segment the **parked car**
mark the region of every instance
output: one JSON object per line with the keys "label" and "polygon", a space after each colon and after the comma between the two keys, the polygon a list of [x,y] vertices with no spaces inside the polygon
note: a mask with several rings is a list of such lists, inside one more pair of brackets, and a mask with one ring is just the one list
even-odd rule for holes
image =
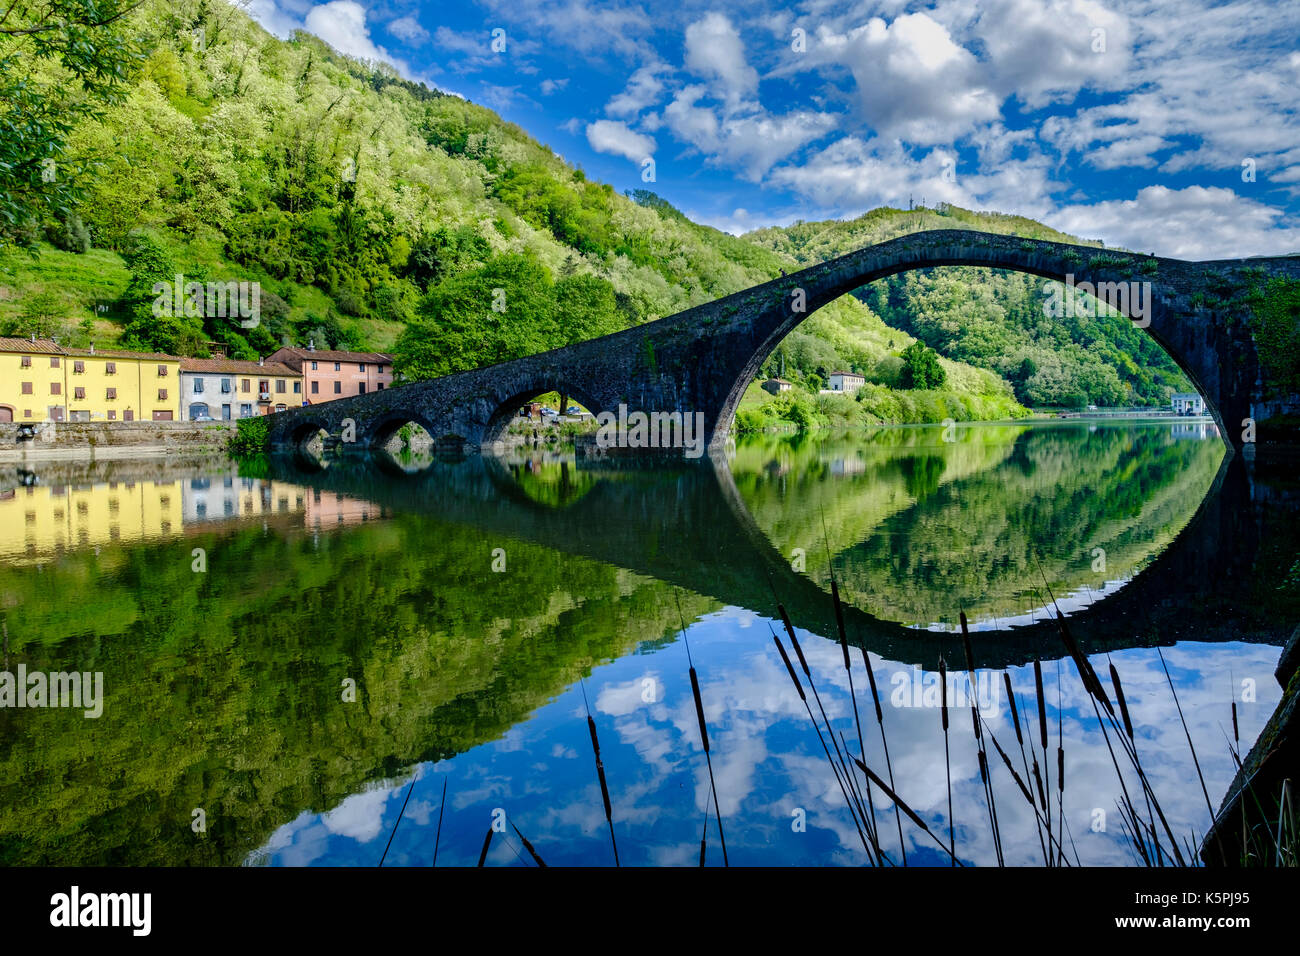
{"label": "parked car", "polygon": [[541,414],[546,417],[559,417],[559,412],[549,407],[543,407],[541,410]]}
{"label": "parked car", "polygon": [[196,416],[192,417],[191,421],[198,422],[212,422],[215,420],[208,414],[201,414]]}
{"label": "parked car", "polygon": [[575,405],[570,405],[567,409],[566,414],[571,415],[581,415],[582,410],[579,406]]}

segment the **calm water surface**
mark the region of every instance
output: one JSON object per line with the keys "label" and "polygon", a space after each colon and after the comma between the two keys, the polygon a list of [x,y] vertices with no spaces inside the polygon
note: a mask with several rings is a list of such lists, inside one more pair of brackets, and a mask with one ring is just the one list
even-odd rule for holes
{"label": "calm water surface", "polygon": [[[683,626],[699,676],[730,863],[861,866],[867,860],[831,769],[773,643],[777,599],[788,608],[831,724],[859,751],[829,588],[832,570],[840,583],[870,766],[884,772],[885,760],[860,654],[871,659],[898,793],[940,833],[950,822],[935,668],[942,653],[953,670],[965,665],[954,622],[963,609],[975,628],[975,700],[992,734],[1016,747],[1002,672],[1009,674],[1022,721],[1037,719],[1031,661],[1043,660],[1052,748],[1065,741],[1067,852],[1086,863],[1133,863],[1116,808],[1120,788],[1089,702],[1047,616],[1054,596],[1101,674],[1112,662],[1122,677],[1144,765],[1177,834],[1203,833],[1209,816],[1156,647],[1161,646],[1216,807],[1233,774],[1231,701],[1238,700],[1237,747],[1248,750],[1281,696],[1272,674],[1295,600],[1294,510],[1277,505],[1206,425],[965,426],[946,442],[941,427],[741,441],[726,463],[648,469],[579,462],[569,453],[425,463],[376,459],[258,465],[130,463],[7,469],[0,487],[0,590],[4,670],[102,672],[105,690],[102,717],[64,709],[0,709],[0,863],[377,865],[409,794],[384,865],[430,865],[441,814],[438,865],[474,865],[494,819],[507,821],[488,849],[487,865],[530,865],[514,826],[550,865],[614,863],[586,720],[588,705],[598,730],[623,864],[696,865],[705,828],[710,866],[723,862],[690,686]],[[954,714],[951,734],[952,822],[960,858],[974,864],[996,863],[969,719]],[[992,775],[1007,863],[1042,864],[1034,817],[1002,765]],[[909,865],[946,863],[927,836],[903,820]],[[875,794],[883,848],[901,860],[893,807]]]}

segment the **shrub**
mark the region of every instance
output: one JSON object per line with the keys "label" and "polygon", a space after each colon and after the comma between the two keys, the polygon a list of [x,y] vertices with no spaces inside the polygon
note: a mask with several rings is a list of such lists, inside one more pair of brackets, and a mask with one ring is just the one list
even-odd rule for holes
{"label": "shrub", "polygon": [[269,424],[267,415],[238,419],[236,427],[236,434],[229,440],[228,453],[233,457],[243,458],[265,454],[269,448]]}

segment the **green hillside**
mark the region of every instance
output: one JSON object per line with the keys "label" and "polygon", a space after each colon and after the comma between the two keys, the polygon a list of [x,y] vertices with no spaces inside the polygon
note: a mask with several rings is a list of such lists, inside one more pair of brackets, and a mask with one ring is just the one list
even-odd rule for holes
{"label": "green hillside", "polygon": [[[754,285],[814,261],[907,230],[964,224],[974,228],[1058,237],[1033,221],[984,214],[877,211],[851,223],[806,224],[737,238],[693,222],[652,192],[618,194],[485,108],[401,79],[393,70],[341,57],[309,34],[278,41],[232,6],[205,0],[149,1],[97,32],[94,51],[20,34],[0,37],[0,129],[13,133],[0,161],[0,334],[53,334],[72,344],[133,347],[204,356],[218,342],[234,357],[256,357],[284,344],[395,350],[398,370],[416,379],[501,361],[643,323]],[[948,308],[965,311],[977,300],[981,321],[1004,331],[996,344],[978,348],[940,336],[912,285],[924,278],[842,299],[814,315],[782,345],[763,372],[783,372],[797,387],[779,400],[753,389],[742,410],[740,427],[1017,417],[1024,414],[1011,382],[1026,402],[1079,396],[1023,386],[1024,357],[1033,356],[1042,378],[1051,366],[1052,340],[1011,328],[1025,317],[1004,304],[1014,290],[1006,278],[977,293],[949,295]],[[210,314],[158,316],[152,286],[181,274],[186,282],[255,281],[261,285],[261,323],[253,330]],[[1149,369],[1150,361],[1117,333],[1103,336],[1113,348],[1094,362],[1105,385],[1107,369]],[[840,367],[866,372],[872,384],[853,399],[816,395],[831,370]],[[12,13],[15,23],[34,22],[44,7],[22,0]],[[58,175],[48,183],[33,156],[54,156]],[[73,81],[90,71],[99,80],[83,90]],[[61,123],[39,123],[57,106]],[[939,362],[917,339],[943,353]]]}

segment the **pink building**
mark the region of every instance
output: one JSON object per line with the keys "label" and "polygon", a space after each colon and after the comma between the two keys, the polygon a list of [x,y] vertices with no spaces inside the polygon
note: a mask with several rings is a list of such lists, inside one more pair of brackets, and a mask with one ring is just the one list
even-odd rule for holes
{"label": "pink building", "polygon": [[280,363],[302,374],[304,386],[303,404],[318,404],[340,398],[369,393],[391,387],[393,379],[392,365],[393,357],[385,353],[359,352],[282,347],[264,359],[268,363]]}

